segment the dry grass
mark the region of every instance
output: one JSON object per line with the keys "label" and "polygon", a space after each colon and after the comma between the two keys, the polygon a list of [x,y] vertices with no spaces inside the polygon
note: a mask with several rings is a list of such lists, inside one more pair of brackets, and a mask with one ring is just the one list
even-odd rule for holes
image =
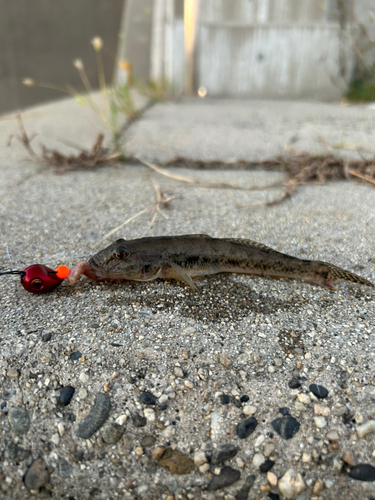
{"label": "dry grass", "polygon": [[27,134],[20,113],[17,117],[19,128],[19,133],[11,134],[8,140],[8,146],[10,145],[13,138],[17,139],[24,147],[34,161],[54,168],[55,172],[61,174],[73,170],[91,170],[96,168],[101,165],[113,165],[119,162],[122,154],[114,152],[107,148],[103,147],[104,135],[99,133],[90,151],[80,149],[78,154],[74,155],[66,155],[54,150],[50,149],[43,145],[41,147],[41,154],[37,154],[31,144],[36,135],[35,133],[29,137]]}
{"label": "dry grass", "polygon": [[[235,159],[224,161],[193,160],[177,157],[158,165],[133,155],[133,157],[151,170],[161,175],[179,182],[203,187],[248,190],[259,190],[279,186],[283,183],[276,183],[264,186],[256,186],[246,187],[229,183],[200,181],[192,178],[172,173],[162,167],[173,166],[184,166],[193,169],[213,169],[228,168],[277,170],[285,173],[284,192],[280,197],[266,203],[267,207],[280,203],[290,197],[300,185],[317,184],[322,185],[330,181],[347,180],[370,184],[375,186],[375,157],[357,159],[342,158],[330,153],[315,156],[305,152],[298,152],[288,149],[288,156],[271,158],[257,163],[241,159]],[[105,166],[117,164],[122,160],[121,154],[103,146],[104,135],[99,133],[91,150],[82,150],[76,155],[65,155],[55,150],[42,146],[42,154],[38,156],[31,144],[36,134],[29,137],[26,132],[20,115],[18,115],[19,133],[10,135],[9,144],[12,138],[16,138],[25,148],[34,161],[53,167],[56,173],[63,173],[73,170],[93,170],[100,166]],[[335,149],[334,145],[329,149]]]}
{"label": "dry grass", "polygon": [[[181,157],[177,157],[162,164],[162,166],[178,165],[190,168],[202,169],[235,168],[250,170],[277,170],[285,173],[284,191],[281,196],[265,204],[271,206],[280,203],[290,197],[295,190],[300,186],[309,184],[322,185],[330,181],[346,180],[367,183],[375,186],[375,157],[356,160],[338,157],[331,153],[315,156],[306,152],[298,152],[288,149],[288,156],[282,156],[271,158],[261,162],[251,162],[241,159],[233,159],[222,162],[185,159]],[[276,187],[279,183],[265,186],[265,188]],[[258,185],[256,189],[262,189]]]}
{"label": "dry grass", "polygon": [[[325,155],[317,156],[313,156],[309,153],[302,152],[300,153],[292,152],[289,157],[283,158],[277,158],[276,162],[286,174],[285,189],[283,195],[267,204],[269,206],[277,204],[288,198],[299,186],[309,184],[322,185],[330,181],[347,180],[354,180],[375,185],[375,158],[355,160],[337,157],[330,153]],[[266,168],[270,168],[268,160]]]}

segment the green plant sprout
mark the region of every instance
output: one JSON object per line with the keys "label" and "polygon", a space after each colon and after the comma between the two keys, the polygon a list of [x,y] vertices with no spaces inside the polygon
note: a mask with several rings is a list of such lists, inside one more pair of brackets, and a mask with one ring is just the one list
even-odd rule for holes
{"label": "green plant sprout", "polygon": [[[103,41],[100,37],[95,37],[90,41],[95,51],[98,75],[99,88],[102,99],[102,106],[97,104],[92,97],[94,90],[86,73],[83,61],[79,58],[73,61],[73,64],[77,70],[85,90],[85,93],[81,93],[68,84],[63,86],[41,82],[38,82],[31,78],[24,78],[23,84],[30,87],[37,86],[60,91],[72,96],[79,105],[85,105],[90,107],[110,132],[114,149],[125,159],[125,154],[120,140],[126,128],[119,124],[121,116],[125,116],[130,124],[133,122],[142,114],[142,110],[137,110],[134,101],[131,91],[131,86],[130,82],[108,86],[106,82],[102,55]],[[144,110],[147,109],[156,102],[170,98],[170,87],[165,80],[161,82],[151,82],[147,84],[140,82],[137,85],[137,90],[148,98],[149,102]]]}

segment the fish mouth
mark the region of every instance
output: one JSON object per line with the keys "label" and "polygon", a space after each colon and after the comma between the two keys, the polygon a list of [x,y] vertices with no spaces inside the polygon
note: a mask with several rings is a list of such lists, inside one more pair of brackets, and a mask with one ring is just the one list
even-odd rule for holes
{"label": "fish mouth", "polygon": [[119,272],[119,273],[104,269],[103,265],[101,264],[96,261],[95,257],[94,257],[89,260],[88,265],[89,265],[91,269],[90,274],[94,277],[90,279],[94,279],[99,280],[114,279],[121,279],[123,273]]}

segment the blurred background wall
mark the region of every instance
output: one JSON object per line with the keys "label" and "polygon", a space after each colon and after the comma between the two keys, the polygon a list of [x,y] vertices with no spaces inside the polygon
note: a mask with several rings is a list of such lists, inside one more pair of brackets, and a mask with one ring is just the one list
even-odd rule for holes
{"label": "blurred background wall", "polygon": [[37,87],[30,88],[22,85],[23,78],[30,77],[38,81],[62,85],[69,83],[79,90],[83,87],[77,71],[71,62],[78,57],[82,59],[91,82],[97,87],[97,68],[95,60],[95,53],[89,41],[95,36],[101,36],[104,41],[106,74],[112,77],[124,4],[124,0],[61,0],[57,1],[45,0],[0,0],[0,113],[23,108],[40,102],[57,99],[65,96],[61,92]]}
{"label": "blurred background wall", "polygon": [[94,51],[89,41],[95,36],[100,36],[104,42],[105,69],[108,77],[119,78],[118,63],[131,62],[134,80],[166,80],[176,94],[195,94],[199,90],[201,95],[261,98],[301,98],[325,100],[340,99],[352,80],[375,79],[375,0],[88,0],[51,2],[51,0],[0,0],[0,113],[25,107],[40,102],[64,97],[60,92],[37,87],[30,88],[22,85],[22,78],[30,77],[38,81],[62,85],[69,83],[80,91],[83,87],[77,71],[72,64],[73,59],[81,58],[93,87],[97,88],[97,70]]}

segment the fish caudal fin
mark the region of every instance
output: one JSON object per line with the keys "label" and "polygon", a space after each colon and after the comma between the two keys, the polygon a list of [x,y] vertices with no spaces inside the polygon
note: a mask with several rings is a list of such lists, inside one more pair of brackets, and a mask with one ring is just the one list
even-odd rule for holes
{"label": "fish caudal fin", "polygon": [[375,285],[368,280],[354,273],[335,266],[331,264],[326,263],[328,270],[325,286],[332,287],[332,285],[341,281],[346,281],[363,285],[373,287]]}

